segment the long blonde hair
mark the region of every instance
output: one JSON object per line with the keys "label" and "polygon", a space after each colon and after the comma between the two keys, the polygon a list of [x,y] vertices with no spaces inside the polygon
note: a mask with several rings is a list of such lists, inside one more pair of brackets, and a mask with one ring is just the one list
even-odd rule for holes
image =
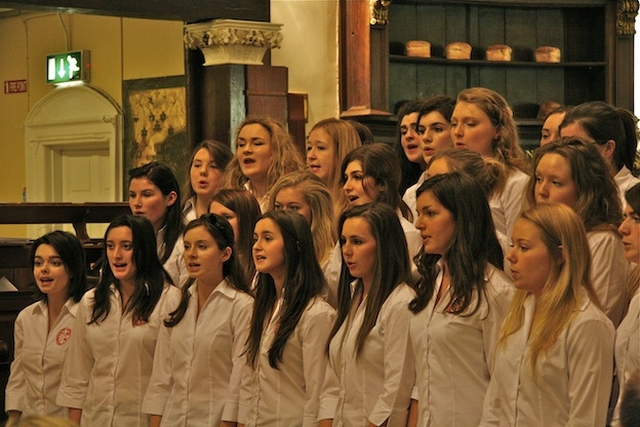
{"label": "long blonde hair", "polygon": [[269,197],[268,211],[275,210],[276,195],[282,190],[286,188],[294,188],[302,194],[311,211],[311,221],[310,226],[313,237],[313,242],[316,255],[318,261],[321,265],[329,255],[336,241],[333,235],[333,208],[331,194],[328,188],[320,178],[308,171],[294,171],[283,176],[272,186]]}
{"label": "long blonde hair", "polygon": [[[591,257],[585,228],[582,221],[572,209],[564,205],[556,204],[538,204],[520,214],[519,221],[528,221],[537,228],[552,260],[551,271],[540,296],[536,302],[536,310],[528,340],[530,351],[529,355],[532,369],[535,376],[537,360],[552,348],[561,332],[565,329],[576,314],[579,307],[580,296],[585,290],[591,301],[599,306],[591,281]],[[518,290],[515,295],[502,328],[498,345],[503,345],[506,339],[523,327],[525,310],[524,304],[529,292]]]}
{"label": "long blonde hair", "polygon": [[[267,174],[267,189],[270,189],[279,177],[289,172],[304,168],[301,154],[295,146],[289,134],[281,124],[270,118],[264,117],[248,117],[239,125],[236,133],[235,140],[236,148],[238,136],[243,127],[252,124],[259,124],[269,133],[271,140],[272,156],[269,168]],[[241,189],[248,180],[243,174],[236,154],[227,167],[223,188],[230,188]]]}

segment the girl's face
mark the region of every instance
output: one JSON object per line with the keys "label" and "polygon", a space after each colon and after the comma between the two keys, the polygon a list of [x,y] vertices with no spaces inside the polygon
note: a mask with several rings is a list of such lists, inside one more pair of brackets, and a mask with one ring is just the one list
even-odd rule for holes
{"label": "girl's face", "polygon": [[559,127],[566,113],[564,112],[559,112],[549,115],[544,121],[541,133],[540,146],[543,146],[560,137]]}
{"label": "girl's face", "polygon": [[223,174],[212,157],[209,151],[205,148],[201,148],[196,153],[193,159],[190,170],[190,179],[191,185],[196,195],[200,197],[211,198],[216,194],[220,187]]}
{"label": "girl's face", "polygon": [[146,177],[132,178],[129,184],[129,205],[132,213],[137,216],[141,216],[147,218],[151,223],[156,232],[162,227],[168,207],[177,202],[177,194],[173,191],[165,196],[159,188]]}
{"label": "girl's face", "polygon": [[377,243],[370,229],[368,221],[361,217],[353,217],[345,220],[342,229],[340,238],[343,260],[349,271],[352,276],[361,279],[366,289],[370,288],[373,278],[376,261],[376,249]]}
{"label": "girl's face", "polygon": [[39,289],[42,293],[47,295],[48,298],[57,297],[61,299],[67,299],[70,277],[65,265],[54,247],[48,244],[40,244],[36,250],[34,258],[34,265],[33,272],[36,283]]}
{"label": "girl's face", "polygon": [[638,263],[640,262],[640,215],[634,211],[628,203],[624,209],[623,216],[624,218],[618,230],[622,236],[625,252],[625,257],[628,261]]}
{"label": "girl's face", "polygon": [[124,284],[135,286],[135,278],[137,270],[134,260],[134,249],[132,233],[131,229],[126,226],[117,226],[108,231],[106,241],[106,253],[109,264],[115,278]]}
{"label": "girl's face", "polygon": [[219,215],[223,217],[228,220],[233,230],[235,243],[237,243],[239,234],[238,222],[238,218],[235,212],[217,201],[213,201],[210,205],[209,212],[215,214]]}
{"label": "girl's face", "polygon": [[374,202],[379,197],[372,178],[365,175],[360,161],[354,160],[347,165],[345,172],[343,189],[350,207]]}
{"label": "girl's face", "polygon": [[418,215],[415,226],[420,232],[425,253],[444,256],[449,249],[453,240],[455,231],[455,223],[451,212],[445,208],[433,194],[431,191],[424,191],[416,200]]}
{"label": "girl's face", "polygon": [[216,285],[222,281],[223,277],[223,264],[231,257],[231,248],[227,247],[221,250],[215,240],[203,225],[188,230],[184,236],[184,259],[188,272],[190,278],[197,279],[205,283],[212,285]]}
{"label": "girl's face", "polygon": [[401,144],[404,152],[409,161],[416,163],[423,164],[422,154],[420,144],[420,137],[417,132],[417,121],[419,113],[415,112],[405,115],[401,120],[400,130],[401,138]]}
{"label": "girl's face", "polygon": [[451,122],[451,137],[456,148],[467,148],[478,153],[484,157],[489,157],[493,156],[493,141],[499,137],[499,133],[497,127],[493,125],[488,115],[480,108],[476,104],[461,101],[456,104],[453,112]]}
{"label": "girl's face", "polygon": [[306,146],[307,153],[306,158],[306,163],[312,173],[318,176],[325,184],[329,185],[335,174],[335,152],[336,148],[334,142],[326,131],[321,128],[316,128],[310,132]]}
{"label": "girl's face", "polygon": [[302,215],[310,225],[312,221],[312,214],[311,209],[301,191],[295,187],[288,187],[280,190],[276,196],[275,201],[275,210],[288,210],[296,212]]}
{"label": "girl's face", "polygon": [[421,136],[421,145],[423,160],[427,165],[433,156],[443,149],[452,147],[452,142],[450,130],[450,123],[444,118],[440,112],[436,111],[432,111],[427,114],[420,117],[420,121],[418,127],[418,132]]}
{"label": "girl's face", "polygon": [[269,132],[260,124],[254,123],[243,126],[238,135],[236,155],[243,175],[251,181],[266,181],[268,171],[273,155],[273,149]]}
{"label": "girl's face", "polygon": [[551,273],[553,264],[550,254],[541,237],[540,230],[530,221],[523,219],[519,219],[514,226],[512,236],[512,248],[507,255],[507,259],[511,264],[510,269],[514,285],[517,289],[527,291],[537,297],[541,296],[545,285]]}
{"label": "girl's face", "polygon": [[282,283],[286,274],[286,269],[285,246],[282,234],[276,222],[269,218],[265,218],[257,221],[254,232],[253,259],[258,272],[271,275],[274,281]]}
{"label": "girl's face", "polygon": [[572,178],[570,164],[566,158],[556,153],[547,153],[540,159],[535,171],[534,177],[535,181],[534,192],[536,203],[559,203],[574,208],[578,199],[578,192],[575,184]]}

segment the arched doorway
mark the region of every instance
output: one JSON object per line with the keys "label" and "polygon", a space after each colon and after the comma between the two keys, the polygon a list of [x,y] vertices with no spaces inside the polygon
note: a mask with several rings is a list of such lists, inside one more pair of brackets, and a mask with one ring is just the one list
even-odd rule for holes
{"label": "arched doorway", "polygon": [[[119,106],[107,95],[98,89],[87,85],[56,89],[39,101],[28,115],[25,124],[25,144],[27,181],[27,202],[104,202],[122,200],[122,112]],[[29,237],[38,236],[58,226],[30,226],[28,230]],[[104,226],[89,230],[91,237],[96,237],[95,233],[100,233]]]}

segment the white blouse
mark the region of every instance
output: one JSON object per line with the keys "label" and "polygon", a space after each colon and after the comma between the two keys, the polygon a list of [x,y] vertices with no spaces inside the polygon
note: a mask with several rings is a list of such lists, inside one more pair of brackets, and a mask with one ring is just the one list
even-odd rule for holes
{"label": "white blouse", "polygon": [[325,348],[336,312],[321,298],[317,297],[310,301],[284,348],[282,361],[279,365],[279,369],[275,369],[270,366],[268,353],[273,341],[279,321],[279,316],[276,312],[263,333],[255,370],[248,367],[243,372],[238,421],[247,427],[264,426],[282,427],[299,426],[317,426],[318,399],[326,368]]}
{"label": "white blouse", "polygon": [[510,172],[504,189],[500,194],[496,194],[489,200],[489,204],[496,230],[505,235],[510,239],[513,228],[518,217],[523,208],[523,202],[526,185],[530,178],[527,174],[520,170],[516,169]]}
{"label": "white blouse", "polygon": [[[188,272],[184,260],[184,246],[183,237],[179,236],[169,257],[165,262],[163,266],[171,278],[175,286],[181,289],[189,278]],[[157,249],[158,257],[162,257],[166,249],[166,245],[164,239],[166,228],[161,228],[156,235]]]}
{"label": "white blouse", "polygon": [[496,350],[495,366],[490,387],[490,399],[481,425],[548,427],[575,426],[591,427],[605,425],[613,375],[613,344],[615,331],[610,320],[590,302],[586,292],[580,298],[578,310],[572,320],[560,333],[555,344],[537,360],[536,376],[533,373],[529,356],[528,339],[535,309],[535,297],[529,295],[525,302],[524,322],[521,328],[505,340]]}
{"label": "white blouse", "polygon": [[620,426],[619,415],[620,403],[625,385],[632,375],[640,370],[640,293],[636,293],[631,302],[629,307],[629,311],[619,326],[616,332],[615,345],[615,359],[618,379],[620,384],[620,393],[618,403],[615,410],[611,426]]}
{"label": "white blouse", "polygon": [[[411,398],[418,400],[418,426],[438,426],[477,427],[482,415],[485,396],[491,375],[491,362],[502,322],[508,311],[514,292],[513,285],[503,272],[489,265],[485,276],[485,293],[477,310],[472,314],[452,314],[447,309],[451,302],[452,288],[448,288],[436,305],[435,300],[442,283],[442,271],[437,277],[433,296],[425,308],[411,318],[410,336],[416,367],[416,382]],[[473,309],[476,305],[477,295],[474,296],[469,307]]]}
{"label": "white blouse", "polygon": [[416,192],[418,188],[422,185],[427,178],[427,170],[420,175],[417,183],[407,188],[402,198],[412,212],[414,219],[413,223],[416,224],[418,214],[417,209],[417,201]]}
{"label": "white blouse", "polygon": [[406,284],[400,284],[394,290],[381,307],[376,323],[367,337],[359,359],[355,353],[357,336],[365,317],[366,298],[361,302],[353,317],[347,318],[331,341],[328,366],[320,402],[320,410],[317,419],[333,419],[333,427],[348,427],[367,426],[369,422],[379,425],[388,420],[387,427],[404,427],[407,420],[411,389],[413,384],[414,365],[409,342],[409,322],[412,315],[407,306],[415,296],[414,291]]}
{"label": "white blouse", "polygon": [[246,359],[243,353],[249,330],[253,303],[252,297],[231,287],[226,281],[221,282],[211,293],[198,314],[198,285],[197,281],[188,289],[191,296],[185,315],[177,325],[169,328],[161,327],[156,348],[153,371],[142,408],[143,412],[162,416],[162,426],[183,426],[200,427],[217,426],[222,421],[237,421],[240,378]]}
{"label": "white blouse", "polygon": [[626,206],[626,200],[625,196],[627,191],[637,184],[640,184],[640,179],[634,176],[629,169],[625,166],[623,166],[614,177],[617,186],[622,207]]}
{"label": "white blouse", "polygon": [[73,299],[67,299],[52,328],[48,331],[49,318],[47,305],[43,300],[32,304],[21,311],[16,318],[14,333],[15,343],[14,360],[11,365],[10,374],[5,394],[5,411],[20,411],[22,416],[37,415],[45,415],[63,417],[68,417],[68,408],[56,404],[56,396],[60,383],[65,356],[69,346],[68,342],[73,333],[78,305]]}
{"label": "white blouse", "polygon": [[592,231],[587,234],[592,260],[591,276],[594,289],[605,314],[611,319],[615,327],[619,325],[628,306],[628,298],[626,286],[629,268],[621,238],[618,234],[612,231]]}
{"label": "white blouse", "polygon": [[197,197],[193,196],[186,201],[183,207],[182,212],[182,216],[183,222],[186,226],[190,221],[197,219],[196,207],[195,205]]}
{"label": "white blouse", "polygon": [[110,286],[110,299],[111,307],[106,319],[96,323],[88,324],[91,317],[94,300],[95,289],[88,291],[80,302],[74,331],[63,370],[63,376],[57,398],[57,404],[65,407],[82,409],[81,425],[106,427],[111,426],[148,427],[150,417],[141,411],[142,402],[151,374],[158,333],[162,322],[178,305],[180,298],[180,291],[174,286],[166,285],[160,298],[147,323],[134,322],[131,311],[123,315],[120,295],[115,286]]}

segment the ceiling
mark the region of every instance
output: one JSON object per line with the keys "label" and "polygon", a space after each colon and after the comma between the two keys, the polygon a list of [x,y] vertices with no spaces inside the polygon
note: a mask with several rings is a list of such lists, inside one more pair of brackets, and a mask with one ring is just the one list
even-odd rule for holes
{"label": "ceiling", "polygon": [[28,11],[50,11],[57,12],[94,14],[149,19],[177,20],[191,23],[219,18],[252,20],[259,21],[269,21],[269,0],[147,0],[143,2],[127,0],[29,0],[17,2],[5,2],[0,0],[0,18],[16,16]]}

